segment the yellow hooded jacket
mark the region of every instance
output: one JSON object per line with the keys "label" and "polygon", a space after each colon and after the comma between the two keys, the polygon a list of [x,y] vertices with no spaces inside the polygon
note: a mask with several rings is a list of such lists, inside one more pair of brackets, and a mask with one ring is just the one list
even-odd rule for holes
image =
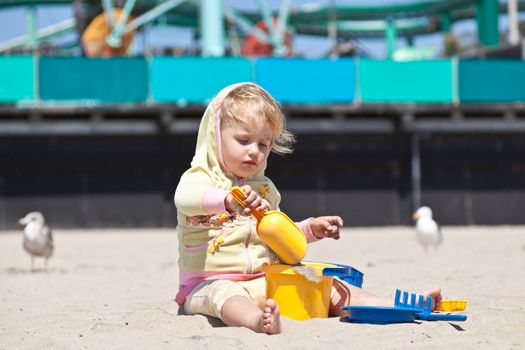
{"label": "yellow hooded jacket", "polygon": [[[255,218],[228,213],[224,205],[224,200],[233,186],[249,185],[263,197],[272,209],[279,209],[280,194],[270,179],[264,175],[265,165],[261,171],[250,178],[238,178],[223,165],[220,138],[221,104],[228,93],[238,86],[246,83],[241,83],[226,87],[210,102],[201,121],[198,134],[195,154],[190,167],[181,177],[175,193],[175,204],[177,208],[179,248],[179,265],[180,281],[179,292],[175,299],[182,306],[186,297],[194,287],[204,280],[216,279],[247,280],[263,276],[261,265],[269,263],[273,255],[257,235],[255,227],[256,223]],[[308,219],[298,224],[309,242],[316,240],[307,223]]]}

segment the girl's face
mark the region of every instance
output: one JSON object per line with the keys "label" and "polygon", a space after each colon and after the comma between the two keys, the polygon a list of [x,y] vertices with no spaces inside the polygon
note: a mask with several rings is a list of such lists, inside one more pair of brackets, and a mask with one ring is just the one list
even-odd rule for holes
{"label": "girl's face", "polygon": [[264,120],[257,119],[255,125],[251,126],[231,125],[223,125],[221,133],[222,155],[224,164],[234,175],[244,178],[250,177],[257,173],[264,167],[272,145],[272,139],[273,135],[271,129]]}

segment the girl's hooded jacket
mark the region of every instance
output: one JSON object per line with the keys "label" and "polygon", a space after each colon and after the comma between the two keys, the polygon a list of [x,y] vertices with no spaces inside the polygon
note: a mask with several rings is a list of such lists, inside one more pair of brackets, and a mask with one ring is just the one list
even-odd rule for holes
{"label": "girl's hooded jacket", "polygon": [[[233,186],[249,185],[263,197],[272,209],[279,209],[280,194],[270,179],[264,175],[265,165],[260,172],[249,178],[238,178],[227,169],[222,160],[220,130],[222,102],[229,92],[241,85],[250,83],[241,83],[226,87],[210,102],[201,121],[198,134],[195,154],[190,167],[182,176],[175,192],[175,204],[177,208],[179,251],[179,263],[180,282],[179,291],[175,299],[181,306],[193,288],[203,281],[213,279],[247,280],[263,276],[261,265],[269,263],[273,255],[257,235],[255,228],[256,222],[253,218],[230,213],[225,209],[224,200]],[[316,240],[309,227],[306,220],[298,224],[309,242]]]}

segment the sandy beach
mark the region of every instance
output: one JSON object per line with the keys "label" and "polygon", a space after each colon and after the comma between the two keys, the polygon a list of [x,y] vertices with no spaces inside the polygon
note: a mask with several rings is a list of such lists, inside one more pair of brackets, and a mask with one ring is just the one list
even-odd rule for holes
{"label": "sandy beach", "polygon": [[38,271],[31,273],[29,256],[22,249],[22,234],[18,231],[0,231],[0,349],[182,349],[183,345],[190,349],[308,349],[329,348],[333,349],[472,348],[524,349],[525,343],[525,227],[444,227],[444,243],[437,249],[426,253],[418,244],[412,227],[386,227],[382,228],[345,228],[340,241],[326,240],[309,245],[307,259],[313,261],[336,262],[351,265],[364,272],[364,288],[380,295],[392,296],[396,288],[416,292],[436,286],[442,287],[445,298],[468,300],[467,322],[425,322],[385,325],[351,324],[336,318],[295,321],[284,319],[287,333],[273,336],[257,334],[243,328],[228,328],[203,316],[179,316],[177,305],[172,301],[178,286],[177,253],[177,235],[174,229],[116,230],[55,230],[55,255],[50,259],[48,271],[43,270],[43,260],[37,260]]}

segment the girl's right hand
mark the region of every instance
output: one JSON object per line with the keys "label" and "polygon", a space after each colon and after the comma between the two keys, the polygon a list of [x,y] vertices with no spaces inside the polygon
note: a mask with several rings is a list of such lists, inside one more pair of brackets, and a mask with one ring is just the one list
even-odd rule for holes
{"label": "girl's right hand", "polygon": [[245,216],[250,215],[251,209],[255,209],[257,211],[263,212],[269,209],[267,203],[259,196],[257,192],[252,190],[252,189],[249,185],[241,186],[241,188],[244,192],[246,198],[243,202],[244,206],[240,205],[234,198],[231,193],[225,198],[225,207],[230,213],[237,212]]}

